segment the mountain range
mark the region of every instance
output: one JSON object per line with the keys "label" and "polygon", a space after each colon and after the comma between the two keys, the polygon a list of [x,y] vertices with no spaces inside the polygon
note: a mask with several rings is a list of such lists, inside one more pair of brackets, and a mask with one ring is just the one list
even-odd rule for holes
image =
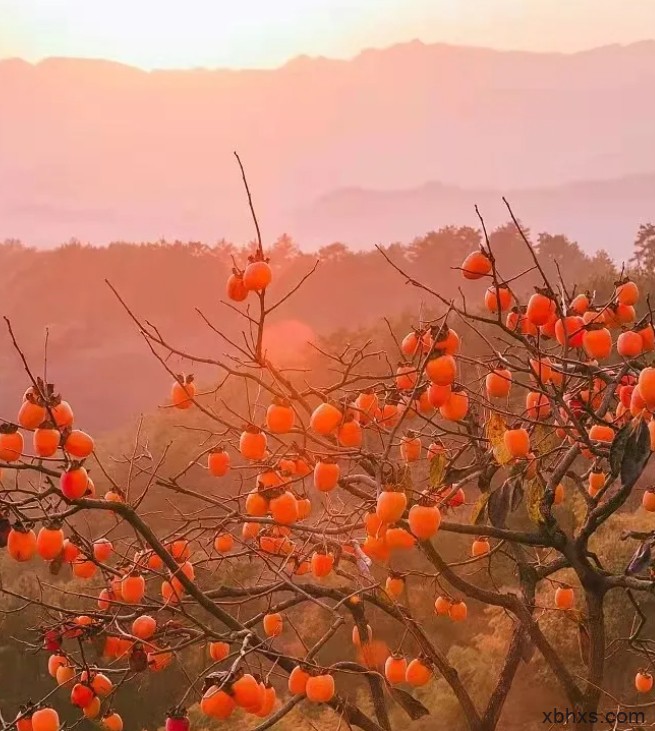
{"label": "mountain range", "polygon": [[506,219],[500,196],[507,195],[526,224],[535,229],[561,230],[590,250],[603,246],[619,259],[639,224],[650,218],[655,189],[655,145],[651,144],[655,109],[655,41],[568,54],[526,53],[415,43],[365,51],[348,61],[301,57],[274,71],[197,70],[147,72],[112,62],[76,59],[49,59],[33,65],[20,60],[0,60],[0,88],[4,111],[0,118],[0,238],[11,237],[45,248],[74,237],[100,245],[113,240],[195,239],[248,241],[254,232],[233,150],[242,156],[266,240],[286,230],[306,249],[339,240],[356,247],[409,238],[445,224],[476,223],[473,206],[478,203],[494,223]]}

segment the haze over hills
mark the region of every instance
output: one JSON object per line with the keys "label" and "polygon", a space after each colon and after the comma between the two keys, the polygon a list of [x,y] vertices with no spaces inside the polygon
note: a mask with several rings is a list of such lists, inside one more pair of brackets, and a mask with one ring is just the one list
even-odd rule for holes
{"label": "haze over hills", "polygon": [[[413,236],[447,223],[472,223],[474,203],[499,211],[501,193],[507,194],[533,228],[565,231],[590,249],[606,245],[617,256],[649,213],[655,170],[652,122],[655,111],[655,42],[606,47],[571,55],[497,51],[416,42],[364,52],[348,62],[303,56],[274,71],[143,71],[111,62],[53,58],[34,65],[18,60],[0,61],[0,84],[5,112],[0,119],[0,237],[15,237],[39,246],[51,246],[74,237],[95,243],[119,240],[251,238],[252,228],[232,150],[237,149],[244,159],[265,233],[271,239],[286,229],[307,248],[337,239],[359,246]],[[363,193],[353,189],[384,191],[389,193]]]}
{"label": "haze over hills", "polygon": [[366,247],[370,242],[407,241],[418,231],[423,231],[455,221],[459,224],[477,226],[479,222],[474,208],[477,204],[488,226],[495,227],[508,220],[508,211],[502,200],[504,194],[515,213],[535,232],[551,229],[564,232],[588,251],[604,249],[619,262],[631,255],[630,246],[640,225],[655,216],[655,174],[630,176],[615,180],[566,183],[559,186],[503,191],[464,189],[432,183],[414,189],[381,191],[352,188],[333,191],[302,211],[293,230],[302,242],[319,245],[321,240],[315,236],[317,231],[324,240],[345,239],[354,247]]}

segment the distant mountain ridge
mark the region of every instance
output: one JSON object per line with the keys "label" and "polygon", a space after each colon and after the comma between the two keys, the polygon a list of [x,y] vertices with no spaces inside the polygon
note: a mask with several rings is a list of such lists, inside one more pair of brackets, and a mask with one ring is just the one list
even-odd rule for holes
{"label": "distant mountain ridge", "polygon": [[[524,53],[416,42],[365,52],[348,61],[300,57],[275,70],[204,70],[147,72],[113,62],[72,59],[49,59],[35,65],[12,59],[0,62],[0,85],[5,113],[0,116],[0,238],[15,237],[39,246],[51,246],[74,237],[100,244],[112,240],[196,239],[210,241],[223,237],[243,242],[252,236],[252,228],[232,150],[238,149],[245,163],[264,233],[270,240],[286,229],[308,246],[336,239],[368,246],[380,235],[377,220],[353,228],[338,221],[312,222],[308,211],[322,212],[326,196],[345,188],[414,190],[431,180],[468,190],[517,191],[535,201],[534,190],[571,185],[575,180],[628,181],[655,173],[655,147],[651,141],[655,107],[655,41],[600,48],[573,54]],[[389,219],[388,241],[399,230],[423,234],[425,223],[406,221],[401,228]],[[538,221],[553,213],[549,206],[533,209]],[[581,238],[592,244],[598,233],[593,228]],[[549,221],[548,229],[562,228],[558,218]],[[579,192],[575,186],[566,188],[566,196]]]}
{"label": "distant mountain ridge", "polygon": [[479,225],[474,208],[478,206],[488,226],[492,228],[508,221],[508,211],[501,198],[505,196],[516,214],[535,232],[550,230],[564,232],[588,251],[605,249],[618,261],[628,258],[639,225],[655,218],[655,173],[602,181],[582,181],[550,187],[501,191],[466,189],[435,183],[429,183],[413,189],[380,191],[357,188],[344,188],[324,196],[299,213],[294,230],[303,242],[318,245],[311,232],[318,230],[330,240],[340,237],[355,248],[377,243],[412,240],[413,235],[449,225]]}

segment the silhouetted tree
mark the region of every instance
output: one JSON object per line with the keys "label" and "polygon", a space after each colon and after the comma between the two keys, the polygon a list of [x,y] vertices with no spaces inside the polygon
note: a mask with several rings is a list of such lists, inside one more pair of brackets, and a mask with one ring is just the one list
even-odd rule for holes
{"label": "silhouetted tree", "polygon": [[639,268],[649,272],[655,271],[655,225],[650,223],[640,225],[634,245],[634,253],[631,261],[635,262]]}

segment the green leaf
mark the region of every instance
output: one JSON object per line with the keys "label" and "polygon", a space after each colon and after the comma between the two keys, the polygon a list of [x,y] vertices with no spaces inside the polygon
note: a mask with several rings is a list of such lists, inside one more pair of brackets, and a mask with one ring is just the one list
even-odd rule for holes
{"label": "green leaf", "polygon": [[528,516],[532,522],[538,525],[543,525],[544,521],[541,511],[541,504],[544,498],[546,485],[541,477],[538,475],[527,483],[526,498],[526,505]]}
{"label": "green leaf", "polygon": [[490,497],[490,493],[481,494],[473,508],[470,521],[472,525],[479,525],[484,523],[488,516],[488,502]]}
{"label": "green leaf", "polygon": [[485,435],[491,445],[494,456],[499,465],[505,465],[511,462],[512,458],[507,449],[504,442],[504,435],[507,430],[507,425],[503,416],[496,412],[491,411],[485,426]]}
{"label": "green leaf", "polygon": [[435,455],[431,461],[429,473],[429,483],[431,488],[441,487],[447,464],[447,459],[445,453],[440,452]]}

